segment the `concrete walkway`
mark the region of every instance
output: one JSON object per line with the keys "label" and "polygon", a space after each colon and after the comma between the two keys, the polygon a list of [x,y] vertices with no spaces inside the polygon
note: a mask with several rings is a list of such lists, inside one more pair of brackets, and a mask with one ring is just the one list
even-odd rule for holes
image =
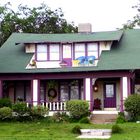
{"label": "concrete walkway", "polygon": [[89,138],[104,139],[109,139],[111,136],[111,129],[81,129],[81,135],[76,138]]}

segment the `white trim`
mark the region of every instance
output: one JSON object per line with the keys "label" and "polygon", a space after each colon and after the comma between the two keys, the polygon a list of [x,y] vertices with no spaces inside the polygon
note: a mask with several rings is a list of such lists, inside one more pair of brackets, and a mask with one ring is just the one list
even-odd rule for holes
{"label": "white trim", "polygon": [[85,81],[85,100],[90,101],[91,97],[90,99],[90,95],[91,91],[89,90],[91,90],[90,85],[90,81],[91,79],[90,78],[86,78]]}
{"label": "white trim", "polygon": [[38,80],[34,79],[36,80],[33,80],[33,106],[37,106],[38,102]]}
{"label": "white trim", "polygon": [[122,86],[123,96],[123,100],[125,100],[128,96],[128,77],[122,77]]}
{"label": "white trim", "polygon": [[93,111],[92,114],[118,114],[119,111]]}

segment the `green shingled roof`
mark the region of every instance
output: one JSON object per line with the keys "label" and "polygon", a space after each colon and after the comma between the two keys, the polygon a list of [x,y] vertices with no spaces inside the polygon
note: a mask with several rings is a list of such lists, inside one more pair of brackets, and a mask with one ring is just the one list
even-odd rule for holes
{"label": "green shingled roof", "polygon": [[[110,31],[108,32],[98,32],[83,34],[85,33],[77,33],[61,34],[36,34],[22,33],[18,34],[18,39],[16,43],[30,43],[34,42],[32,43],[45,42],[76,42],[93,41],[107,41],[116,40],[120,40],[121,37],[123,33],[122,31]],[[12,34],[15,35],[17,34]]]}
{"label": "green shingled roof", "polygon": [[[7,41],[3,44],[2,48],[0,48],[0,73],[41,73],[62,72],[71,72],[90,71],[94,71],[115,70],[123,70],[136,69],[140,69],[140,62],[139,64],[140,56],[140,32],[139,28],[134,30],[128,30],[124,32],[122,37],[122,31],[106,32],[100,32],[89,34],[49,34],[45,35],[37,34],[15,33],[13,33]],[[45,42],[49,41],[50,42],[52,41],[57,42],[61,41],[68,42],[73,42],[85,41],[91,41],[92,38],[92,41],[115,40],[111,49],[111,51],[103,51],[97,66],[91,67],[85,67],[81,69],[81,67],[67,68],[61,68],[39,69],[25,69],[26,66],[29,62],[33,54],[27,54],[25,53],[23,44],[21,43],[22,44],[15,45],[15,43],[23,42],[23,43],[34,42]]]}

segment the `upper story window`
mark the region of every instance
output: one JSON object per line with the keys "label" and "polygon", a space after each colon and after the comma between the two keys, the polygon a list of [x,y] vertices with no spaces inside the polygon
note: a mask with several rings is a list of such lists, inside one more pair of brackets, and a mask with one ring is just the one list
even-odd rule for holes
{"label": "upper story window", "polygon": [[60,44],[50,44],[49,47],[49,53],[50,59],[48,60],[59,60],[60,59],[60,55],[58,54],[60,54],[59,50],[60,52],[59,45]]}
{"label": "upper story window", "polygon": [[95,56],[96,59],[98,59],[98,44],[96,43],[88,43],[87,46],[87,56]]}
{"label": "upper story window", "polygon": [[36,52],[37,50],[36,56],[38,61],[46,61],[48,58],[48,54],[47,45],[43,44],[41,44],[37,45],[37,47]]}
{"label": "upper story window", "polygon": [[80,57],[91,56],[95,56],[95,59],[98,59],[98,52],[99,54],[98,50],[99,52],[98,47],[98,43],[76,43],[74,47],[74,59],[76,59]]}
{"label": "upper story window", "polygon": [[80,44],[75,44],[75,59],[79,57],[84,56],[86,55],[85,46],[85,44],[81,43],[82,44],[78,43]]}
{"label": "upper story window", "polygon": [[71,49],[71,44],[63,44],[63,58],[71,58],[72,56],[71,52],[72,48]]}
{"label": "upper story window", "polygon": [[37,46],[36,53],[36,57],[37,61],[44,61],[55,60],[59,60],[60,58],[60,51],[59,44],[49,44],[51,45],[43,44],[38,44]]}

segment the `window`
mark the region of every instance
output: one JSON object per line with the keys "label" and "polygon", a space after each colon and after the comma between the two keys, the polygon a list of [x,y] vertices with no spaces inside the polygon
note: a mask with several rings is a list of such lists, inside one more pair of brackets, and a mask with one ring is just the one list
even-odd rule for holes
{"label": "window", "polygon": [[71,58],[71,45],[69,44],[65,44],[67,45],[63,45],[63,58]]}
{"label": "window", "polygon": [[54,60],[59,60],[60,58],[60,53],[59,44],[51,44],[47,46],[47,44],[38,44],[37,47],[36,51],[36,55],[37,61],[41,61]]}
{"label": "window", "polygon": [[85,44],[81,43],[82,44],[78,43],[80,44],[75,44],[75,59],[79,58],[77,57],[85,56]]}
{"label": "window", "polygon": [[86,43],[88,44],[84,43],[76,43],[75,46],[75,50],[74,55],[75,55],[74,59],[76,59],[82,56],[84,57],[87,56],[95,56],[96,59],[98,59],[98,43]]}
{"label": "window", "polygon": [[107,84],[106,87],[106,96],[107,98],[114,97],[114,85],[112,84]]}
{"label": "window", "polygon": [[66,83],[62,83],[60,87],[60,99],[61,101],[65,101],[69,100],[69,91],[68,84]]}
{"label": "window", "polygon": [[96,43],[88,43],[87,46],[87,56],[95,56],[96,59],[98,59],[98,44]]}
{"label": "window", "polygon": [[49,53],[50,51],[50,60],[59,60],[59,53],[60,55],[59,48],[59,44],[52,44],[48,47],[50,48]]}
{"label": "window", "polygon": [[37,60],[40,61],[46,61],[47,59],[47,45],[43,44],[45,45],[42,44],[38,44],[40,45],[37,45]]}
{"label": "window", "polygon": [[71,93],[70,97],[71,101],[73,99],[79,99],[79,89],[78,85],[74,86],[71,86]]}

